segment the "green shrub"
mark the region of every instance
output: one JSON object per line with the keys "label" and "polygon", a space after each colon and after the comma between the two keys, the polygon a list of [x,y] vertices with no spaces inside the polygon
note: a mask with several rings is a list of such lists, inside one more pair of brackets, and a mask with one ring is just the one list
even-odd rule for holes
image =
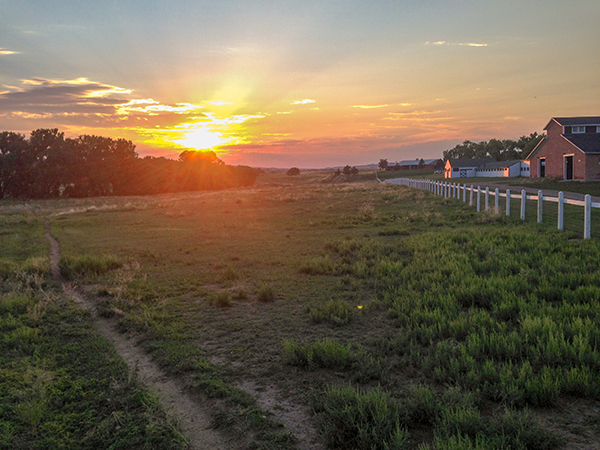
{"label": "green shrub", "polygon": [[318,307],[312,308],[309,311],[309,316],[312,321],[316,323],[319,323],[324,321],[329,322],[335,325],[346,325],[351,319],[354,311],[348,303],[340,299],[330,299],[326,304]]}
{"label": "green shrub", "polygon": [[398,419],[402,415],[398,404],[394,403],[388,394],[379,388],[369,391],[365,391],[349,387],[330,387],[316,400],[315,405],[319,426],[329,448],[334,449],[380,450],[399,450],[407,447],[408,433]]}
{"label": "green shrub", "polygon": [[290,364],[302,367],[316,367],[342,369],[350,367],[354,359],[351,349],[351,344],[343,345],[335,342],[330,339],[326,338],[317,341],[313,344],[299,344],[294,341],[288,340],[283,340],[284,353],[285,357]]}
{"label": "green shrub", "polygon": [[0,278],[8,278],[13,276],[15,272],[18,268],[18,266],[15,262],[5,259],[0,259]]}
{"label": "green shrub", "polygon": [[274,301],[276,297],[275,292],[272,286],[264,284],[259,287],[257,293],[257,297],[258,301],[263,302],[272,302]]}
{"label": "green shrub", "polygon": [[234,281],[239,279],[240,278],[239,274],[234,267],[230,264],[224,269],[224,270],[221,276],[221,280],[225,282],[228,281]]}
{"label": "green shrub", "polygon": [[560,444],[561,440],[553,431],[541,426],[537,421],[533,419],[527,410],[518,411],[511,409],[505,409],[503,413],[493,417],[489,426],[487,433],[498,448],[522,448],[530,450],[548,450],[556,448]]}
{"label": "green shrub", "polygon": [[59,265],[62,276],[68,279],[73,279],[77,277],[94,276],[98,276],[119,268],[123,265],[122,261],[114,255],[95,255],[86,254],[74,256],[62,256]]}
{"label": "green shrub", "polygon": [[329,256],[319,256],[306,260],[300,264],[299,272],[311,275],[327,275],[336,273],[336,268],[334,263]]}
{"label": "green shrub", "polygon": [[209,300],[209,304],[216,307],[223,308],[232,306],[232,302],[231,295],[228,291],[221,291],[217,292],[210,296]]}

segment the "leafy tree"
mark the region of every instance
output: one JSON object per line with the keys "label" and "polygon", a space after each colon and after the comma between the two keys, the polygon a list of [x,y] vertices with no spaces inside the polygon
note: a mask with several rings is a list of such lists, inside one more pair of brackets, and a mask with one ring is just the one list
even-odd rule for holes
{"label": "leafy tree", "polygon": [[247,166],[226,166],[213,151],[205,152],[186,151],[181,154],[179,160],[149,157],[139,158],[134,144],[130,141],[99,136],[83,135],[76,138],[67,138],[57,129],[39,129],[33,131],[29,137],[9,131],[0,132],[0,198],[45,198],[61,196],[72,197],[83,197],[105,195],[135,195],[210,189],[222,189],[231,187],[252,185],[261,171]]}
{"label": "leafy tree", "polygon": [[351,175],[352,171],[352,167],[348,165],[347,165],[343,168],[342,173],[345,175]]}
{"label": "leafy tree", "polygon": [[355,176],[359,174],[359,170],[354,166],[353,166],[350,171],[351,175]]}
{"label": "leafy tree", "polygon": [[5,131],[0,133],[0,198],[7,196],[16,196],[12,189],[20,183],[15,179],[20,176],[17,165],[17,161],[27,153],[28,143],[24,135],[12,132]]}
{"label": "leafy tree", "polygon": [[419,169],[423,169],[425,165],[425,163],[424,159],[421,158],[418,163]]}
{"label": "leafy tree", "polygon": [[380,160],[378,165],[381,170],[385,170],[388,166],[388,163],[387,159],[380,159]]}
{"label": "leafy tree", "polygon": [[300,175],[300,171],[299,168],[295,167],[291,167],[287,172],[287,175],[290,176],[296,176]]}
{"label": "leafy tree", "polygon": [[444,160],[464,158],[483,158],[492,157],[499,161],[507,160],[524,159],[531,152],[544,136],[535,132],[527,136],[523,136],[517,141],[507,139],[505,140],[492,139],[489,141],[474,142],[466,140],[461,144],[456,145],[454,148],[443,151]]}

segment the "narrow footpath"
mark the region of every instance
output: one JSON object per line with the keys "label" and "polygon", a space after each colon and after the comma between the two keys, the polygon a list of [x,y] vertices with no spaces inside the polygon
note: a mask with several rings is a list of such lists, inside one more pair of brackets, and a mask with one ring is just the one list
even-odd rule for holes
{"label": "narrow footpath", "polygon": [[51,245],[50,253],[51,265],[51,272],[54,279],[61,283],[64,294],[72,298],[81,307],[91,313],[93,324],[101,336],[113,345],[117,353],[127,364],[131,372],[135,374],[142,384],[157,396],[163,409],[176,421],[191,450],[225,450],[236,446],[232,443],[228,446],[224,437],[210,427],[210,417],[206,409],[201,406],[201,399],[193,398],[184,391],[177,381],[168,377],[152,359],[129,339],[117,331],[115,321],[100,317],[93,302],[78,293],[62,278],[59,267],[60,255],[59,241],[50,234],[50,222],[46,219],[45,226],[45,234]]}

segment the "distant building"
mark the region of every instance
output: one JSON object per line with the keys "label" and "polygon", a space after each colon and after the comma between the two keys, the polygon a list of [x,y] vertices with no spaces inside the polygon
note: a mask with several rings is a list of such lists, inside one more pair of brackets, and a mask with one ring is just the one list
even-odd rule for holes
{"label": "distant building", "polygon": [[388,165],[386,170],[390,171],[399,170],[415,170],[420,169],[437,170],[443,168],[443,161],[440,159],[417,159],[419,158],[411,160],[405,160],[397,162],[395,165]]}
{"label": "distant building", "polygon": [[567,180],[600,180],[600,117],[571,117],[569,118],[552,118],[545,128],[546,136],[526,158],[531,162],[531,178],[546,177],[552,177]]}
{"label": "distant building", "polygon": [[476,172],[478,168],[485,168],[485,165],[497,161],[492,158],[463,158],[461,159],[451,159],[447,160],[444,169],[444,178],[464,178],[477,177]]}
{"label": "distant building", "polygon": [[513,160],[507,161],[497,161],[492,158],[487,158],[471,159],[466,158],[462,159],[452,159],[447,161],[445,167],[445,178],[460,178],[483,177],[509,177],[524,176],[529,177],[530,170],[528,161]]}

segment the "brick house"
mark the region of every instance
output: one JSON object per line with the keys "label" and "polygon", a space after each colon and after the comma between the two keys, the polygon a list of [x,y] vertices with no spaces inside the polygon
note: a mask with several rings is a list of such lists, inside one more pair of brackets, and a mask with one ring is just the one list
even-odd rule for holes
{"label": "brick house", "polygon": [[544,177],[551,177],[569,180],[600,180],[600,117],[571,117],[569,118],[552,118],[545,128],[546,136],[527,157],[530,162],[530,174],[531,178]]}

